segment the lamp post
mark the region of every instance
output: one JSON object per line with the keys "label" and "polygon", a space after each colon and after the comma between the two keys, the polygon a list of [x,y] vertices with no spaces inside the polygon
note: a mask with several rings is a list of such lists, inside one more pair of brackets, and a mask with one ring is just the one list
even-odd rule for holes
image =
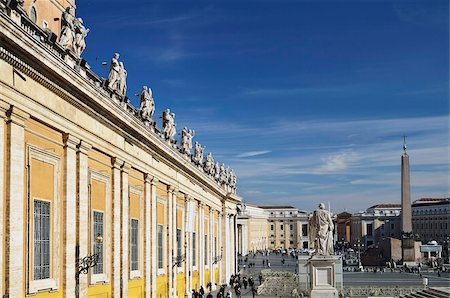
{"label": "lamp post", "polygon": [[99,245],[103,243],[103,239],[101,235],[99,234],[98,234],[95,241],[97,245],[97,252],[91,255],[89,255],[81,259],[78,259],[77,263],[78,269],[76,273],[77,280],[80,274],[86,274],[88,273],[90,268],[92,268],[96,266],[99,260],[100,255],[102,252],[102,250]]}
{"label": "lamp post", "polygon": [[355,244],[357,243],[354,244],[355,250],[357,247],[358,253],[357,252],[358,261],[358,268],[360,269],[362,268],[361,259],[360,252],[361,244],[359,239],[356,241],[359,243]]}

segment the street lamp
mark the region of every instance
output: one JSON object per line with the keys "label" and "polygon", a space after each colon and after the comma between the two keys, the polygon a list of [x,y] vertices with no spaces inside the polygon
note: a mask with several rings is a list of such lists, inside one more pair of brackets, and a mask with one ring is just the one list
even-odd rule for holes
{"label": "street lamp", "polygon": [[358,251],[358,255],[357,253],[358,259],[358,267],[360,270],[362,266],[361,261],[361,257],[360,252],[361,244],[359,239],[356,241],[359,243],[355,244],[357,243],[354,244],[355,250],[357,247]]}
{"label": "street lamp", "polygon": [[98,234],[95,241],[97,244],[97,252],[91,255],[89,255],[83,258],[78,260],[77,264],[78,268],[77,275],[78,276],[81,274],[87,274],[89,270],[89,268],[95,267],[97,264],[99,260],[100,255],[102,252],[102,250],[99,245],[103,243],[103,237],[99,234]]}

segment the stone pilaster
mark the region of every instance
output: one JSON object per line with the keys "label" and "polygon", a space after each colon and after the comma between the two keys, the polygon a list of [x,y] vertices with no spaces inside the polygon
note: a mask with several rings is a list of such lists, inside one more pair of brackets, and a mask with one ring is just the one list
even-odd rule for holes
{"label": "stone pilaster", "polygon": [[10,297],[23,297],[23,291],[25,284],[23,269],[25,249],[24,201],[26,188],[25,183],[25,152],[24,148],[25,144],[25,121],[29,118],[28,114],[16,107],[11,107],[7,112],[7,119],[6,172],[6,247],[6,280],[5,289]]}
{"label": "stone pilaster", "polygon": [[284,245],[285,243],[284,248],[287,249],[288,249],[290,245],[290,226],[289,222],[285,222],[284,225],[284,236],[285,234]]}
{"label": "stone pilaster", "polygon": [[157,261],[157,202],[156,187],[158,179],[154,177],[151,181],[151,297],[156,298],[156,288],[157,266],[158,268]]}
{"label": "stone pilaster", "polygon": [[172,193],[172,231],[170,236],[172,237],[172,266],[173,282],[172,287],[173,291],[172,293],[172,297],[177,297],[177,275],[178,267],[177,265],[173,266],[173,262],[174,264],[177,260],[178,254],[177,246],[178,248],[177,237],[177,194],[178,190],[174,189]]}
{"label": "stone pilaster", "polygon": [[173,269],[174,271],[173,262],[173,244],[174,244],[172,235],[173,229],[173,201],[172,196],[173,198],[174,187],[170,186],[168,188],[168,208],[167,212],[168,216],[167,233],[166,231],[168,241],[167,252],[167,258],[168,260],[167,265],[167,269],[169,297],[172,298],[173,296]]}
{"label": "stone pilaster", "polygon": [[129,269],[129,205],[129,193],[128,174],[131,167],[128,162],[124,162],[124,163],[121,169],[121,188],[122,218],[121,241],[122,245],[121,260],[122,260],[121,265],[122,272],[121,273],[121,277],[122,297],[128,297],[128,291]]}
{"label": "stone pilaster", "polygon": [[63,206],[65,222],[64,233],[64,274],[63,272],[64,294],[65,297],[75,297],[75,289],[76,283],[75,279],[76,273],[76,258],[75,254],[76,240],[76,203],[77,187],[76,183],[77,169],[77,146],[80,142],[80,140],[69,134],[65,134],[63,139],[64,143],[64,166],[63,191],[64,195],[63,200],[64,201]]}
{"label": "stone pilaster", "polygon": [[[88,255],[89,249],[89,225],[88,227],[89,219],[89,193],[88,188],[89,182],[88,155],[88,151],[93,147],[85,141],[81,141],[77,148],[77,159],[78,163],[77,176],[78,198],[78,220],[77,243],[79,247],[79,252],[78,259],[83,258]],[[78,297],[83,298],[87,297],[87,289],[88,285],[87,274],[81,274],[79,277],[78,284],[79,292]]]}
{"label": "stone pilaster", "polygon": [[217,263],[219,274],[219,283],[223,283],[223,271],[222,273],[223,267],[223,244],[222,237],[223,239],[222,226],[222,220],[223,212],[219,211],[218,222],[218,249],[219,251],[217,253],[218,256],[221,256],[221,260]]}
{"label": "stone pilaster", "polygon": [[144,282],[145,296],[143,297],[150,298],[151,296],[151,285],[152,287],[151,278],[151,264],[152,266],[151,257],[151,197],[151,183],[152,177],[148,174],[145,175],[144,190],[145,209],[144,216],[145,227],[144,232],[144,239],[145,243],[144,248]]}
{"label": "stone pilaster", "polygon": [[[185,231],[185,286],[185,297],[191,297],[192,281],[192,273],[193,269],[192,264],[192,232]],[[187,223],[189,215],[188,212],[188,208],[187,210],[188,203],[190,203],[192,199],[190,196],[186,196],[185,199],[185,223]],[[186,230],[186,225],[185,228]]]}
{"label": "stone pilaster", "polygon": [[210,273],[210,278],[209,282],[210,282],[213,288],[214,288],[214,262],[213,260],[215,252],[214,239],[214,209],[210,207],[209,218],[209,247],[210,245],[209,254],[209,262],[208,262]]}
{"label": "stone pilaster", "polygon": [[204,226],[204,203],[200,202],[199,209],[199,262],[198,266],[199,270],[199,287],[203,285],[204,287],[204,273],[205,269],[204,262],[205,264],[204,253],[205,249],[204,244],[204,237],[205,233]]}
{"label": "stone pilaster", "polygon": [[112,210],[112,224],[113,228],[112,243],[112,259],[111,270],[112,276],[111,280],[112,286],[112,298],[121,298],[121,271],[120,273],[121,266],[121,206],[121,168],[124,163],[122,160],[113,157],[111,160],[112,164]]}
{"label": "stone pilaster", "polygon": [[[6,112],[11,106],[5,102],[0,101],[0,189],[3,190],[4,188],[5,171],[4,166],[5,166],[4,162],[5,150],[6,144],[4,143],[5,139],[5,126]],[[0,229],[0,268],[5,268],[4,248],[5,243],[4,242],[5,237],[3,225]],[[0,222],[5,224],[4,211],[5,213],[4,198],[4,192],[0,190]],[[4,283],[4,276],[0,281],[0,296],[3,296],[4,292],[3,281]]]}

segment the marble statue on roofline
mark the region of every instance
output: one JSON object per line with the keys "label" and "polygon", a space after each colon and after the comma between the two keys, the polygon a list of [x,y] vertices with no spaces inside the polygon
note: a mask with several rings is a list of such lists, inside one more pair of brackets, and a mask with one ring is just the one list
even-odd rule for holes
{"label": "marble statue on roofline", "polygon": [[187,155],[191,155],[192,144],[192,140],[195,135],[195,131],[193,130],[187,129],[185,126],[182,130],[181,135],[181,151],[182,153]]}
{"label": "marble statue on roofline", "polygon": [[203,162],[203,158],[204,152],[205,147],[202,147],[200,143],[199,142],[195,142],[195,149],[193,159],[193,161],[197,166],[201,166]]}
{"label": "marble statue on roofline", "polygon": [[219,177],[219,181],[221,185],[222,185],[226,184],[227,180],[227,175],[225,167],[226,166],[222,163],[220,166]]}
{"label": "marble statue on roofline", "polygon": [[60,45],[65,49],[70,51],[74,51],[75,31],[75,11],[73,7],[69,6],[68,6],[63,13],[61,23],[62,21],[62,25],[61,34],[59,40]]}
{"label": "marble statue on roofline", "polygon": [[139,114],[141,118],[147,126],[151,125],[155,122],[153,120],[153,116],[155,109],[155,105],[154,100],[152,94],[152,90],[146,86],[143,86],[143,87],[140,94],[140,103]]}
{"label": "marble statue on roofline", "polygon": [[170,109],[166,109],[163,113],[162,115],[163,123],[163,130],[164,138],[170,142],[173,143],[175,142],[174,138],[176,134],[176,125],[174,121],[175,115],[175,113],[171,113]]}
{"label": "marble statue on roofline", "polygon": [[211,152],[209,152],[206,157],[204,164],[204,169],[205,173],[214,177],[215,172],[215,168],[214,159]]}
{"label": "marble statue on roofline", "polygon": [[73,7],[68,6],[63,13],[61,23],[62,21],[62,27],[61,34],[59,40],[60,45],[65,49],[74,53],[77,58],[80,58],[82,53],[86,47],[85,39],[88,33],[89,33],[89,29],[86,29],[81,18],[75,18],[75,11]]}
{"label": "marble statue on roofline", "polygon": [[319,208],[314,211],[312,216],[309,221],[309,239],[313,249],[315,250],[314,254],[318,255],[322,255],[326,256],[333,255],[333,233],[334,225],[329,211],[325,210],[325,206],[324,203],[320,203]]}
{"label": "marble statue on roofline", "polygon": [[117,90],[119,81],[119,77],[120,65],[118,60],[120,56],[120,54],[119,53],[115,53],[111,60],[110,64],[110,68],[107,80],[107,86],[110,90],[114,91]]}
{"label": "marble statue on roofline", "polygon": [[124,98],[126,95],[127,85],[126,81],[127,77],[127,71],[125,70],[123,62],[119,62],[119,79],[117,89],[117,94],[122,98]]}
{"label": "marble statue on roofline", "polygon": [[229,186],[233,189],[231,190],[235,190],[236,186],[237,179],[233,169],[230,170],[229,181]]}
{"label": "marble statue on roofline", "polygon": [[220,166],[219,162],[216,162],[215,165],[215,175],[214,177],[217,182],[221,181],[220,180]]}
{"label": "marble statue on roofline", "polygon": [[82,18],[78,18],[74,20],[75,28],[75,35],[74,46],[73,46],[75,54],[79,59],[86,47],[85,39],[90,30],[84,27]]}

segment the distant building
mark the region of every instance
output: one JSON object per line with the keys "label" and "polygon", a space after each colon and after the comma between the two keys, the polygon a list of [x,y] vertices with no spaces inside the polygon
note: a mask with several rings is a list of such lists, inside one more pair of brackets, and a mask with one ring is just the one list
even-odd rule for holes
{"label": "distant building", "polygon": [[430,241],[435,240],[437,243],[442,244],[449,240],[450,202],[450,198],[422,198],[413,202],[412,207],[413,232],[418,235],[423,243],[427,243]]}
{"label": "distant building", "polygon": [[361,243],[364,248],[366,248],[371,245],[380,241],[384,238],[389,237],[400,239],[401,234],[400,225],[401,204],[379,204],[370,207],[364,212],[355,213],[351,216],[350,231],[350,243],[353,245]]}
{"label": "distant building", "polygon": [[247,204],[242,204],[239,208],[240,210],[237,217],[238,243],[238,253],[245,255],[250,251],[279,248],[285,249],[292,248],[309,248],[308,229],[309,229],[308,222],[309,214],[294,207],[290,206],[258,206]]}
{"label": "distant building", "polygon": [[351,220],[352,214],[344,211],[344,212],[337,214],[336,219],[335,225],[336,237],[337,242],[343,243],[350,242],[351,234]]}

